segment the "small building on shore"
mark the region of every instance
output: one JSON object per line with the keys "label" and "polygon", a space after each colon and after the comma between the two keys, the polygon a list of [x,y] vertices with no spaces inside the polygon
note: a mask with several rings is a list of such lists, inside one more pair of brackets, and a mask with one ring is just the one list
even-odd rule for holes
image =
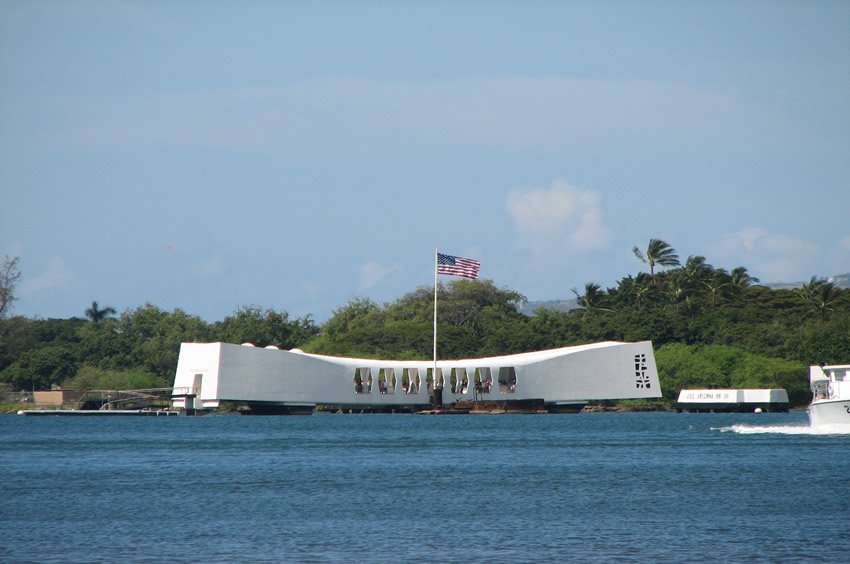
{"label": "small building on shore", "polygon": [[692,389],[680,391],[676,406],[677,411],[700,412],[753,412],[757,411],[770,412],[787,412],[789,408],[789,398],[786,390],[782,389]]}
{"label": "small building on shore", "polygon": [[76,390],[69,390],[56,389],[52,390],[37,390],[32,392],[33,402],[34,405],[45,406],[49,405],[56,406],[79,403],[85,392]]}

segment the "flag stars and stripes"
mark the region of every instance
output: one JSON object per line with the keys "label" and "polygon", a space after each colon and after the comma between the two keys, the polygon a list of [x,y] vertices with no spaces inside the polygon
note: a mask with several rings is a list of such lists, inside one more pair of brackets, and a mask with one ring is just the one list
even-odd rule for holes
{"label": "flag stars and stripes", "polygon": [[437,256],[437,270],[438,274],[452,275],[464,277],[472,279],[477,279],[479,274],[480,262],[477,260],[438,253]]}

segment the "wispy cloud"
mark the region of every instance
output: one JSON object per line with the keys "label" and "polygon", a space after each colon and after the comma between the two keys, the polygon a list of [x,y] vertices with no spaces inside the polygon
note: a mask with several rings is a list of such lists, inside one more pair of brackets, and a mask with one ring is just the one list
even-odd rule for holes
{"label": "wispy cloud", "polygon": [[744,265],[764,282],[779,281],[797,281],[807,279],[815,272],[819,250],[815,245],[793,236],[777,233],[771,233],[764,229],[756,227],[750,227],[722,235],[720,239],[710,246],[710,256],[717,257],[716,262],[732,266]]}
{"label": "wispy cloud", "polygon": [[361,266],[360,270],[358,291],[364,291],[372,288],[379,284],[383,279],[392,274],[401,270],[401,266],[397,264],[387,265],[380,264],[376,261],[368,261]]}
{"label": "wispy cloud", "polygon": [[53,257],[48,260],[45,271],[31,278],[22,277],[20,285],[20,296],[29,298],[48,291],[65,288],[71,283],[75,276],[73,271],[61,257]]}
{"label": "wispy cloud", "polygon": [[520,246],[536,254],[541,254],[557,249],[562,250],[566,249],[578,252],[590,251],[608,247],[611,243],[612,235],[604,220],[604,213],[599,192],[576,186],[563,179],[556,179],[549,188],[520,189],[512,191],[507,197],[506,208],[514,224]]}

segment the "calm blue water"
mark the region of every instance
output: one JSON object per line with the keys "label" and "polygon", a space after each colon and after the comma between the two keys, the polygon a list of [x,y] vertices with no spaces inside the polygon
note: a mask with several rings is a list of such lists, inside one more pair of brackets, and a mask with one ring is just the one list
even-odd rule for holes
{"label": "calm blue water", "polygon": [[769,414],[585,413],[577,415],[453,416],[323,414],[303,417],[261,417],[79,418],[0,416],[0,561],[224,561],[365,562],[672,561],[850,561],[850,435],[815,435],[809,431],[805,413]]}

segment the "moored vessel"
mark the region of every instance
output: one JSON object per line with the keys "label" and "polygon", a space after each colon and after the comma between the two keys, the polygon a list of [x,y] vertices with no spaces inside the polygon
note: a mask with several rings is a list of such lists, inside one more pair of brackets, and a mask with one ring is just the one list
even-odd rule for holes
{"label": "moored vessel", "polygon": [[681,390],[676,405],[677,411],[704,412],[787,412],[789,408],[789,398],[786,390],[777,388],[778,389],[691,389]]}

